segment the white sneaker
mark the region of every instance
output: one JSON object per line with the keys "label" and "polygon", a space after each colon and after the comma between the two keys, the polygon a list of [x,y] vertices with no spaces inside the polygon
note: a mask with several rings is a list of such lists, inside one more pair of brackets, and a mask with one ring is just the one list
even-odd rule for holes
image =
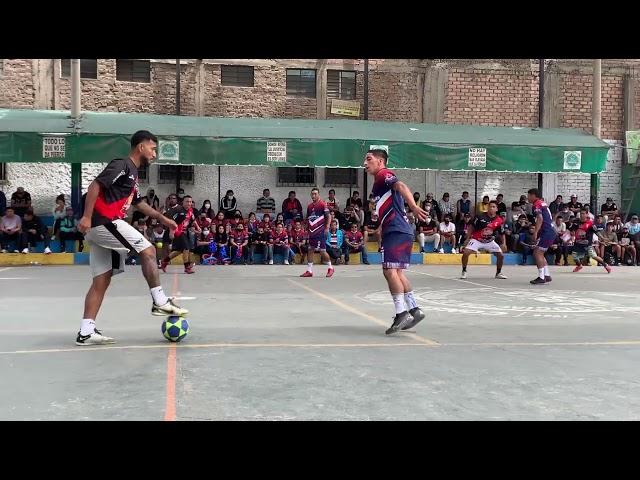
{"label": "white sneaker", "polygon": [[444,252],[443,248],[440,248],[438,252],[438,253],[443,254]]}
{"label": "white sneaker", "polygon": [[51,254],[52,252],[49,247],[47,247],[44,249],[44,253],[47,254]]}
{"label": "white sneaker", "polygon": [[458,252],[456,248],[452,248],[452,249],[451,253],[453,254],[457,254]]}
{"label": "white sneaker", "polygon": [[268,263],[269,265],[273,265],[274,264],[273,260],[270,260]]}
{"label": "white sneaker", "polygon": [[2,249],[0,252],[1,253],[7,253],[7,250],[6,249]]}
{"label": "white sneaker", "polygon": [[94,328],[94,332],[88,335],[82,335],[79,331],[76,340],[76,345],[81,346],[102,345],[115,343],[115,340],[112,338],[104,335],[98,330]]}
{"label": "white sneaker", "polygon": [[460,277],[460,279],[466,279],[467,277],[467,272],[465,271],[463,271]]}
{"label": "white sneaker", "polygon": [[289,261],[285,259],[284,261],[284,265],[289,265]]}
{"label": "white sneaker", "polygon": [[507,277],[502,273],[497,273],[495,276],[496,279],[506,279],[509,277]]}
{"label": "white sneaker", "polygon": [[13,249],[13,253],[20,253],[19,250],[15,249],[14,251]]}
{"label": "white sneaker", "polygon": [[152,309],[151,314],[157,316],[174,315],[183,316],[189,313],[189,311],[174,304],[173,301],[173,297],[169,297],[169,301],[165,305],[159,306],[152,302]]}
{"label": "white sneaker", "polygon": [[21,253],[23,254],[27,254],[30,253],[28,248],[24,248]]}

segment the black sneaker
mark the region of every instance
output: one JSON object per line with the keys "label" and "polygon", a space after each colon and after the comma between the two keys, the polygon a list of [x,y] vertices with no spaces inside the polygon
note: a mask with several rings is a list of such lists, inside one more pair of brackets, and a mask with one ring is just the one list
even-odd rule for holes
{"label": "black sneaker", "polygon": [[552,281],[552,277],[550,276],[545,276],[545,283],[548,283]]}
{"label": "black sneaker", "polygon": [[406,325],[401,328],[401,330],[407,330],[413,327],[419,323],[419,322],[425,318],[425,315],[418,306],[409,310],[409,312],[412,317]]}
{"label": "black sneaker", "polygon": [[546,282],[546,281],[538,277],[534,278],[536,279],[530,281],[530,283],[534,285],[545,284]]}
{"label": "black sneaker", "polygon": [[76,345],[81,346],[102,345],[115,343],[115,340],[113,338],[103,335],[101,331],[94,329],[94,332],[88,335],[82,335],[79,330],[76,341]]}
{"label": "black sneaker", "polygon": [[385,331],[385,334],[388,335],[395,333],[399,330],[408,322],[414,318],[406,311],[395,315],[393,323],[390,328]]}

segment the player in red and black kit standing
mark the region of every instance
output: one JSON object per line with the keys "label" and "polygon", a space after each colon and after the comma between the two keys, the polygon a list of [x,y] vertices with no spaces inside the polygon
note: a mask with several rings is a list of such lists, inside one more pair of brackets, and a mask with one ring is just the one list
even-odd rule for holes
{"label": "player in red and black kit standing", "polygon": [[172,259],[182,254],[184,265],[184,274],[195,274],[194,265],[191,261],[190,254],[190,242],[188,236],[188,229],[194,226],[195,232],[200,234],[201,230],[196,220],[193,209],[193,198],[189,195],[185,195],[182,201],[182,205],[177,205],[166,212],[165,216],[173,219],[176,223],[177,227],[174,233],[170,255],[162,259],[160,267],[166,274],[166,268],[170,263]]}
{"label": "player in red and black kit standing", "polygon": [[300,277],[313,277],[313,255],[315,251],[319,251],[321,256],[322,261],[328,265],[328,269],[326,277],[331,277],[334,272],[329,256],[326,251],[326,234],[329,230],[330,218],[329,208],[320,198],[319,191],[316,187],[311,190],[311,197],[312,201],[307,208],[308,239],[309,245],[307,254],[308,260],[307,270]]}
{"label": "player in red and black kit standing", "polygon": [[173,299],[166,296],[160,283],[156,254],[156,250],[140,232],[123,220],[131,204],[146,216],[156,219],[168,228],[173,229],[177,227],[176,223],[155,210],[140,198],[138,184],[138,168],[147,166],[156,158],[157,138],[148,131],[138,131],[131,137],[131,148],[128,158],[113,159],[89,186],[84,203],[84,212],[77,229],[84,234],[90,246],[90,266],[92,270],[93,280],[85,299],[84,313],[80,331],[77,336],[76,344],[80,346],[114,343],[114,339],[104,335],[95,328],[95,321],[105,294],[113,276],[124,271],[124,261],[130,251],[138,252],[141,262],[142,272],[148,284],[153,301],[151,311],[152,315],[184,315],[189,312],[173,303]]}
{"label": "player in red and black kit standing", "polygon": [[496,256],[497,261],[495,278],[500,279],[504,279],[508,278],[501,272],[504,260],[504,255],[502,249],[495,240],[498,234],[504,239],[504,217],[497,215],[498,207],[498,201],[490,201],[487,213],[477,216],[468,227],[467,235],[468,239],[463,247],[462,266],[462,270],[461,279],[467,279],[467,271],[468,259],[471,253],[476,253],[481,250],[492,253]]}
{"label": "player in red and black kit standing", "polygon": [[428,214],[415,203],[412,192],[404,183],[399,181],[395,174],[386,167],[388,156],[386,150],[374,149],[367,152],[364,162],[364,170],[375,177],[372,189],[372,195],[376,204],[376,211],[380,220],[380,227],[382,234],[382,261],[383,273],[387,281],[394,304],[396,313],[392,325],[385,333],[390,334],[411,328],[423,319],[425,315],[418,306],[414,297],[412,287],[404,272],[410,263],[411,254],[414,237],[413,230],[406,215],[405,202],[412,211],[418,220],[425,221]]}

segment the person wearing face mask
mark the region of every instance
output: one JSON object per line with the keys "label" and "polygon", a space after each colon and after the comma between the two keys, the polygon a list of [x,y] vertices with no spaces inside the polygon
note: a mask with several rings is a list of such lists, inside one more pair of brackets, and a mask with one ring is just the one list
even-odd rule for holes
{"label": "person wearing face mask", "polygon": [[225,197],[222,198],[220,202],[220,211],[223,212],[226,219],[230,219],[234,217],[234,214],[236,210],[237,205],[237,201],[232,190],[227,190]]}
{"label": "person wearing face mask", "polygon": [[444,253],[443,247],[445,243],[450,243],[452,248],[451,253],[457,253],[456,246],[456,228],[449,215],[446,215],[443,222],[441,222],[439,228],[439,232],[441,237],[440,242],[438,253]]}
{"label": "person wearing face mask", "polygon": [[207,218],[212,219],[215,217],[215,212],[212,208],[211,206],[211,202],[209,199],[205,199],[203,203],[201,208],[199,211],[200,214],[204,213],[205,214]]}
{"label": "person wearing face mask", "polygon": [[198,236],[196,242],[195,253],[201,256],[201,257],[210,253],[210,244],[214,239],[214,234],[210,227],[205,227]]}
{"label": "person wearing face mask", "polygon": [[438,225],[436,221],[432,219],[429,214],[424,221],[419,221],[417,226],[418,230],[418,239],[420,246],[420,253],[425,253],[425,244],[429,243],[433,245],[433,250],[436,250],[440,242],[440,235],[438,232]]}
{"label": "person wearing face mask", "polygon": [[470,200],[468,191],[464,191],[461,198],[457,201],[456,206],[456,210],[459,221],[463,216],[468,213],[472,218],[474,214],[472,210],[471,200]]}

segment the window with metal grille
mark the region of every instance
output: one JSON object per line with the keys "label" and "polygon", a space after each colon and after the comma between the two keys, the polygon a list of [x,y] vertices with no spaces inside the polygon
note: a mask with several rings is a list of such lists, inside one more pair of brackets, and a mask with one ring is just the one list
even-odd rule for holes
{"label": "window with metal grille", "polygon": [[315,169],[312,167],[278,167],[278,186],[315,186]]}
{"label": "window with metal grille", "polygon": [[194,174],[194,165],[164,165],[160,164],[158,170],[158,184],[175,183],[178,175],[178,171],[180,171],[180,179],[181,183],[193,184]]}
{"label": "window with metal grille", "polygon": [[327,70],[327,96],[330,98],[342,99],[347,100],[352,100],[356,98],[356,71]]}
{"label": "window with metal grille", "polygon": [[150,60],[116,59],[116,79],[120,81],[124,81],[146,83],[150,83],[151,79],[150,74]]}
{"label": "window with metal grille", "polygon": [[0,163],[0,183],[1,181],[5,181],[7,180],[6,169],[6,163]]}
{"label": "window with metal grille", "polygon": [[0,59],[0,76],[2,76],[4,69],[4,61],[5,61],[4,59]]}
{"label": "window with metal grille", "polygon": [[144,183],[148,181],[148,165],[146,165],[138,168],[138,179],[139,181]]}
{"label": "window with metal grille", "polygon": [[221,65],[221,84],[225,86],[254,87],[254,66],[226,65]]}
{"label": "window with metal grille", "polygon": [[316,69],[286,69],[286,94],[288,95],[301,97],[316,98]]}
{"label": "window with metal grille", "polygon": [[[97,79],[97,59],[80,59],[80,74],[81,78],[86,79]],[[61,78],[70,77],[71,73],[71,59],[61,59]]]}
{"label": "window with metal grille", "polygon": [[331,186],[336,187],[353,187],[357,186],[357,181],[358,177],[356,168],[325,168],[325,179],[324,186],[327,187]]}

